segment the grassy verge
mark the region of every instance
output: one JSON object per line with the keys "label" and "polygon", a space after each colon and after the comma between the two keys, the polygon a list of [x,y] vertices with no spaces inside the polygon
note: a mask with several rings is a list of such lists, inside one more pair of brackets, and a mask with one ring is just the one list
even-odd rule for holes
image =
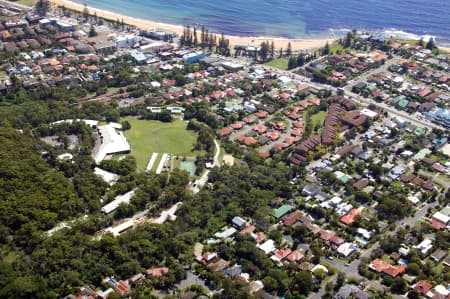
{"label": "grassy verge", "polygon": [[287,70],[288,68],[288,58],[275,58],[265,63],[265,65],[276,68],[284,70]]}
{"label": "grassy verge", "polygon": [[27,6],[34,6],[37,1],[38,0],[18,0],[16,3]]}

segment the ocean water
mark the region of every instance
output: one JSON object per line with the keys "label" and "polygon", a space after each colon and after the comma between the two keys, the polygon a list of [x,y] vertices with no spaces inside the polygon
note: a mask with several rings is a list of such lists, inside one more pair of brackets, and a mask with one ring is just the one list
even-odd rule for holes
{"label": "ocean water", "polygon": [[160,22],[179,25],[190,24],[204,25],[214,32],[240,36],[261,36],[299,38],[324,37],[334,33],[338,34],[348,29],[355,29],[373,31],[388,31],[395,35],[435,37],[438,42],[445,44],[450,44],[450,0],[294,0],[73,0],[74,2],[85,3],[89,6],[144,19],[148,19]]}

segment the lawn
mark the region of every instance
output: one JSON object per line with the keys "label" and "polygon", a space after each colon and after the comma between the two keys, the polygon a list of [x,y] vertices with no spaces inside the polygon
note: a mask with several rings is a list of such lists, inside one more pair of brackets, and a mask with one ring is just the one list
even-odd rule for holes
{"label": "lawn", "polygon": [[[312,127],[314,132],[319,133],[321,132],[324,122],[325,118],[327,113],[324,111],[319,111],[319,112],[311,116]],[[306,119],[306,112],[305,110],[303,118]],[[316,129],[318,130],[315,130]]]}
{"label": "lawn", "polygon": [[23,5],[30,6],[34,6],[37,0],[18,0],[17,3]]}
{"label": "lawn", "polygon": [[284,70],[287,70],[288,68],[288,58],[275,58],[265,63],[265,65],[276,68]]}
{"label": "lawn", "polygon": [[167,153],[182,156],[195,156],[199,152],[193,152],[192,149],[196,142],[196,132],[186,130],[187,125],[188,124],[180,120],[176,120],[170,123],[166,123],[150,120],[139,120],[135,118],[125,118],[121,120],[127,120],[131,125],[131,130],[125,131],[125,135],[130,145],[132,150],[131,154],[136,158],[139,170],[144,170],[146,167],[150,159],[153,152],[160,153]]}

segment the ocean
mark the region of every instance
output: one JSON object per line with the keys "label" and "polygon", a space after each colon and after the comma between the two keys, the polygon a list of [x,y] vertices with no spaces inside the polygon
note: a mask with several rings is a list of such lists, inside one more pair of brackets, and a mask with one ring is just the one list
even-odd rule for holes
{"label": "ocean", "polygon": [[324,0],[72,0],[78,3],[134,17],[176,25],[204,25],[210,30],[217,33],[223,33],[236,36],[302,38],[327,37],[334,34],[338,37],[347,30],[352,29],[387,32],[391,35],[406,38],[416,38],[420,36],[427,38],[433,36],[439,44],[450,45],[450,0]]}

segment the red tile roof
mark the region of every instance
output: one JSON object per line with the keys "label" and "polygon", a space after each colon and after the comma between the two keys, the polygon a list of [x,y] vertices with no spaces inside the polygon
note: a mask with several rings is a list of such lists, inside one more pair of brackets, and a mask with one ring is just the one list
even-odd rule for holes
{"label": "red tile roof", "polygon": [[146,270],[146,272],[149,276],[150,275],[157,277],[161,277],[164,273],[165,274],[169,272],[169,269],[165,267],[161,268],[151,268]]}
{"label": "red tile roof", "polygon": [[281,260],[282,260],[288,256],[292,251],[289,249],[277,249],[274,251],[274,255]]}
{"label": "red tile roof", "polygon": [[354,208],[347,214],[341,217],[340,221],[347,225],[348,225],[352,224],[355,220],[356,217],[361,214],[362,209],[360,208],[356,209]]}
{"label": "red tile roof", "polygon": [[232,133],[233,129],[228,127],[226,127],[222,129],[218,132],[221,137],[229,135]]}
{"label": "red tile roof", "polygon": [[242,235],[244,235],[248,233],[249,234],[253,233],[255,229],[256,229],[254,225],[249,225],[251,226],[248,226],[241,230],[240,233]]}
{"label": "red tile roof", "polygon": [[266,132],[267,131],[267,127],[263,125],[258,125],[256,126],[252,129],[252,130],[257,132],[261,134]]}
{"label": "red tile roof", "polygon": [[380,259],[376,259],[372,261],[372,262],[369,266],[370,268],[379,273],[383,272],[384,273],[393,277],[395,277],[404,272],[407,269],[403,265],[395,267],[384,261]]}
{"label": "red tile roof", "polygon": [[295,211],[289,214],[282,217],[281,219],[284,225],[289,226],[293,225],[302,215],[302,213],[298,210]]}
{"label": "red tile roof", "polygon": [[273,141],[274,141],[280,138],[280,134],[277,132],[268,132],[264,135],[269,138]]}
{"label": "red tile roof", "polygon": [[257,116],[259,118],[264,118],[268,116],[268,112],[261,110],[259,111],[256,113],[255,112],[255,116]]}
{"label": "red tile roof", "polygon": [[433,285],[430,283],[424,280],[421,280],[415,284],[414,287],[414,288],[417,292],[421,294],[425,294],[433,288]]}
{"label": "red tile roof", "polygon": [[304,254],[297,250],[293,251],[285,258],[288,260],[292,262],[298,261],[304,258]]}

